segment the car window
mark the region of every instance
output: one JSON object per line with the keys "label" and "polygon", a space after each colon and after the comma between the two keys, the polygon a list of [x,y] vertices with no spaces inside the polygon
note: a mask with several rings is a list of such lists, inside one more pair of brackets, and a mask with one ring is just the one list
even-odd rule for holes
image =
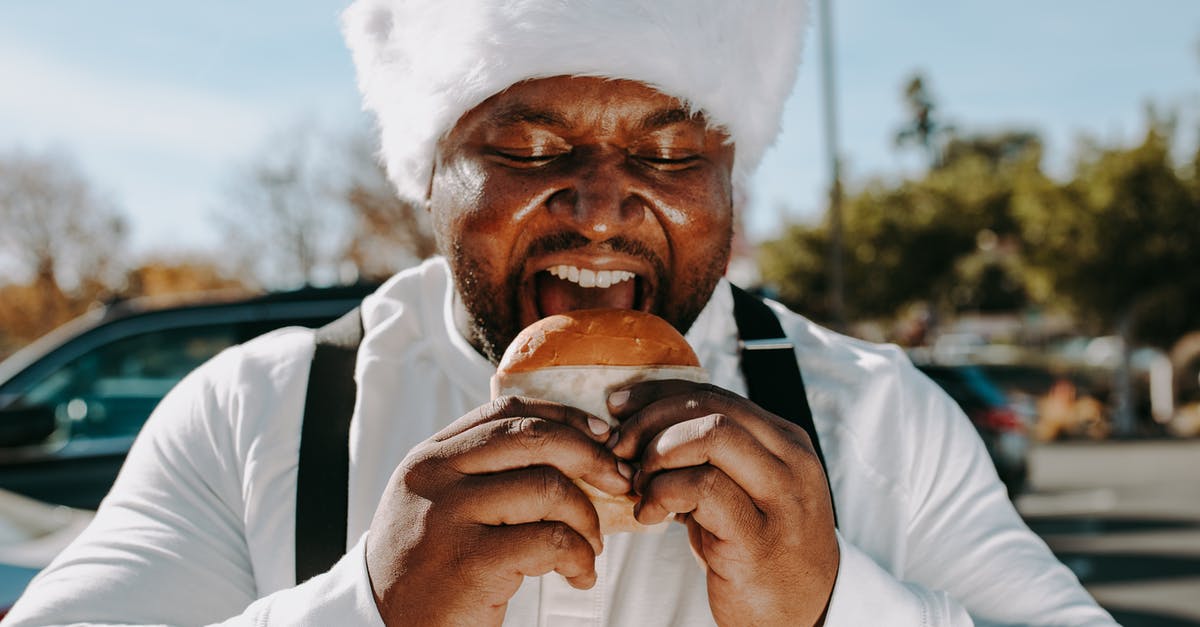
{"label": "car window", "polygon": [[124,436],[135,434],[158,402],[184,375],[239,339],[233,324],[223,324],[160,330],[122,338],[101,346],[72,360],[32,385],[17,402],[21,406],[53,406],[60,425],[66,426],[71,438]]}

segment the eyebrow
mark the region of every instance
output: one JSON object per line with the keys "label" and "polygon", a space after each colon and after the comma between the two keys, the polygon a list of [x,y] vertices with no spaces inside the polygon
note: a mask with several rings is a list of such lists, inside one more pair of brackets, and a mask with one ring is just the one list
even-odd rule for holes
{"label": "eyebrow", "polygon": [[702,113],[699,112],[691,113],[684,108],[676,107],[674,108],[662,109],[654,112],[644,118],[639,125],[642,131],[646,131],[653,130],[674,124],[691,121],[696,121],[704,125],[708,125]]}
{"label": "eyebrow", "polygon": [[[501,109],[491,117],[491,122],[498,126],[509,126],[523,124],[532,124],[562,129],[570,128],[567,119],[559,112],[549,109],[534,107],[516,102]],[[681,107],[674,107],[657,110],[644,117],[638,125],[641,131],[648,131],[683,122],[694,121],[708,125],[702,112],[692,113]]]}
{"label": "eyebrow", "polygon": [[556,111],[532,107],[522,104],[513,104],[502,109],[491,117],[491,122],[499,126],[508,126],[520,124],[533,124],[564,129],[569,127],[566,118]]}

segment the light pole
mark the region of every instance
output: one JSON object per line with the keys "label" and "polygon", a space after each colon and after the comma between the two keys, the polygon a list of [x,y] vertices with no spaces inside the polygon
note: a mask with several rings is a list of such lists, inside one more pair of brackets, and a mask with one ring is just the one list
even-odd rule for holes
{"label": "light pole", "polygon": [[830,293],[830,311],[833,324],[837,330],[844,330],[846,326],[844,296],[841,169],[837,130],[837,110],[833,53],[832,0],[819,0],[819,34],[821,49],[821,62],[825,143],[830,169],[829,203],[830,243],[829,251]]}

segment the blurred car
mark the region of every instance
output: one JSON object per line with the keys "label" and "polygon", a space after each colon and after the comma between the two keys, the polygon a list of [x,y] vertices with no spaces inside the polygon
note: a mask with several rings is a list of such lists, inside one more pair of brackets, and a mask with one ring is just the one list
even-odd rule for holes
{"label": "blurred car", "polygon": [[1011,404],[1028,419],[1033,437],[1040,441],[1049,441],[1067,437],[1084,437],[1096,440],[1107,438],[1111,430],[1111,424],[1104,404],[1092,394],[1086,378],[1082,375],[1058,372],[1038,365],[1026,364],[979,364],[978,366],[988,378],[1006,393]]}
{"label": "blurred car", "polygon": [[362,286],[302,290],[234,300],[210,297],[207,301],[163,307],[162,302],[151,299],[125,301],[88,314],[56,330],[0,364],[0,488],[44,502],[94,510],[109,489],[136,434],[160,399],[187,373],[225,348],[286,325],[320,326],[356,306],[374,288]]}
{"label": "blurred car", "polygon": [[996,386],[977,365],[944,365],[918,364],[918,368],[942,388],[958,403],[979,433],[996,468],[1010,495],[1015,496],[1023,490],[1027,479],[1028,471],[1029,440],[1028,425],[1000,388]]}
{"label": "blurred car", "polygon": [[135,437],[159,400],[188,372],[226,348],[283,326],[321,326],[357,306],[375,286],[364,285],[317,289],[311,288],[250,298],[211,296],[199,302],[165,304],[161,298],[125,301],[91,312],[51,333],[0,363],[0,617],[9,608],[35,574],[80,532],[111,487]]}

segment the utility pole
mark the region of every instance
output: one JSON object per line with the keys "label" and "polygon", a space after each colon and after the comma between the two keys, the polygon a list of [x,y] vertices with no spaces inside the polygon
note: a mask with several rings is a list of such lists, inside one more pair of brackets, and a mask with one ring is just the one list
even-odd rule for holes
{"label": "utility pole", "polygon": [[842,208],[841,162],[837,130],[837,110],[833,53],[832,0],[819,0],[819,33],[821,49],[822,84],[824,112],[825,145],[830,168],[829,202],[830,246],[829,250],[830,294],[830,311],[834,328],[842,332],[846,327],[844,288]]}

